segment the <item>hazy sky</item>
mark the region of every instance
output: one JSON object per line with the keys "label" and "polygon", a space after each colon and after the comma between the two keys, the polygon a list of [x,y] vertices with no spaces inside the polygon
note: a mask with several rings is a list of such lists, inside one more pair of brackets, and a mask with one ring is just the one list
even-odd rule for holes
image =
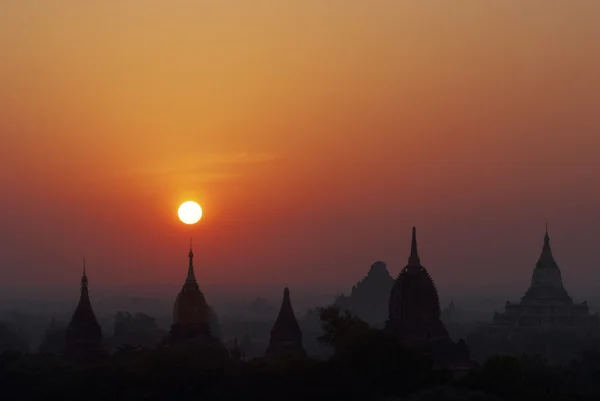
{"label": "hazy sky", "polygon": [[[442,292],[498,287],[524,292],[541,249],[545,220],[549,220],[555,255],[570,291],[595,288],[600,278],[600,40],[600,4],[597,0],[325,1],[136,1],[0,1],[0,287],[29,291],[47,286],[78,288],[82,256],[87,256],[91,286],[164,285],[178,291],[185,277],[188,237],[194,236],[199,280],[206,293],[230,283],[233,289],[263,285],[351,284],[365,274],[369,265],[380,258],[395,276],[408,259],[411,225],[418,227],[422,260]],[[205,208],[202,223],[191,229],[176,221],[177,204],[190,197]]]}

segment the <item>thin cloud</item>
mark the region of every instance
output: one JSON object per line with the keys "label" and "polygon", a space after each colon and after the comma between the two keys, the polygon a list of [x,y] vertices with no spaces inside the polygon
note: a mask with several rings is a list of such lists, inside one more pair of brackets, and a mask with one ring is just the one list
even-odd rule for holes
{"label": "thin cloud", "polygon": [[268,153],[257,153],[239,152],[235,153],[213,154],[202,156],[198,158],[189,158],[183,159],[179,157],[167,162],[162,162],[149,166],[134,168],[127,171],[122,175],[129,177],[152,177],[158,180],[170,180],[174,179],[197,183],[217,182],[239,178],[243,176],[242,171],[237,171],[236,166],[267,163],[280,159],[279,155]]}
{"label": "thin cloud", "polygon": [[201,162],[207,164],[255,164],[272,162],[280,159],[280,155],[269,153],[259,153],[237,152],[239,153],[221,154],[215,154],[209,155],[200,160]]}

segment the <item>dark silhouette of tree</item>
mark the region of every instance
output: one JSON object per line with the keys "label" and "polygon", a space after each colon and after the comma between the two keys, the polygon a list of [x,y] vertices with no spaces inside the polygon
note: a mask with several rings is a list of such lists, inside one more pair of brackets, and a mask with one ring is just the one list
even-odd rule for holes
{"label": "dark silhouette of tree", "polygon": [[63,401],[79,400],[84,396],[86,401],[107,400],[265,400],[269,401],[332,400],[416,401],[421,400],[454,400],[507,401],[547,400],[554,401],[597,400],[600,393],[600,353],[595,350],[587,352],[576,362],[563,366],[553,366],[540,357],[525,355],[519,357],[495,356],[476,368],[464,379],[454,380],[443,371],[433,370],[429,359],[417,350],[408,348],[383,331],[370,327],[352,315],[335,308],[322,310],[323,338],[335,350],[331,359],[301,358],[255,358],[249,361],[241,359],[220,343],[189,342],[152,348],[123,344],[110,356],[86,364],[49,354],[32,354],[20,352],[6,352],[0,355],[0,389],[3,400],[38,400],[59,399]]}
{"label": "dark silhouette of tree", "polygon": [[496,396],[475,390],[471,390],[454,386],[438,386],[419,391],[407,397],[404,401],[503,401],[502,399]]}
{"label": "dark silhouette of tree", "polygon": [[528,400],[532,399],[547,400],[567,400],[572,399],[570,395],[574,393],[568,380],[569,374],[561,367],[549,365],[546,360],[539,356],[523,355],[519,357],[504,355],[496,355],[488,359],[478,371],[472,372],[471,377],[466,380],[474,387],[510,400]]}
{"label": "dark silhouette of tree", "polygon": [[319,341],[332,347],[337,350],[368,334],[370,330],[370,326],[362,320],[348,311],[341,313],[338,306],[333,305],[319,310],[319,316],[321,321],[323,334],[318,337]]}
{"label": "dark silhouette of tree", "polygon": [[425,387],[433,377],[431,373],[432,362],[418,351],[405,347],[397,338],[390,335],[381,330],[373,328],[351,313],[347,311],[342,314],[335,305],[321,310],[321,317],[324,333],[319,339],[335,348],[335,352],[330,361],[333,369],[339,374],[337,378],[351,388],[353,393],[367,396],[373,391],[382,396],[398,396],[408,394],[417,389]]}
{"label": "dark silhouette of tree", "polygon": [[600,350],[596,349],[591,349],[582,353],[580,359],[576,360],[571,363],[571,376],[573,379],[573,387],[577,389],[582,396],[589,397],[589,399],[600,399],[600,384],[598,379],[600,378]]}

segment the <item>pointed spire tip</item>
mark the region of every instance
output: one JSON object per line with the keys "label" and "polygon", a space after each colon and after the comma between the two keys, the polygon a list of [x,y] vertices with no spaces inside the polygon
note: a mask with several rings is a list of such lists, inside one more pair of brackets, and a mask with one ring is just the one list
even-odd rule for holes
{"label": "pointed spire tip", "polygon": [[418,253],[416,234],[416,226],[413,226],[412,232],[411,253],[410,251],[409,264],[412,265],[419,265],[420,263],[420,259]]}

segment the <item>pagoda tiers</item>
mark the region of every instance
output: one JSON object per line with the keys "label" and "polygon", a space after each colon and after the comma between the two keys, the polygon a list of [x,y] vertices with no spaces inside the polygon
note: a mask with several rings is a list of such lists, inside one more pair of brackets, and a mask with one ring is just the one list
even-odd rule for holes
{"label": "pagoda tiers", "polygon": [[519,303],[506,302],[505,311],[501,313],[495,313],[493,319],[493,333],[501,333],[508,337],[520,333],[546,331],[576,333],[578,337],[586,337],[600,326],[600,318],[597,314],[591,315],[586,301],[579,303],[574,303],[564,287],[561,272],[553,256],[550,244],[550,239],[546,228],[542,251],[532,275],[530,286]]}
{"label": "pagoda tiers", "polygon": [[437,289],[431,277],[427,271],[421,264],[417,249],[416,228],[413,226],[411,251],[407,266],[402,269],[393,286],[389,300],[389,317],[385,327],[388,332],[401,339],[405,344],[426,350],[432,357],[436,366],[460,369],[466,368],[470,365],[468,348],[462,339],[458,344],[453,342],[440,318],[441,313]]}
{"label": "pagoda tiers", "polygon": [[348,310],[369,324],[375,326],[383,325],[389,316],[387,312],[390,292],[394,284],[394,280],[388,271],[386,264],[380,260],[371,265],[367,275],[354,286],[349,296],[341,295],[336,299],[335,304],[343,311]]}
{"label": "pagoda tiers", "polygon": [[168,338],[170,343],[186,342],[192,340],[213,340],[210,327],[211,317],[210,309],[207,304],[204,295],[199,288],[194,272],[193,259],[194,256],[190,240],[190,248],[188,256],[189,260],[187,277],[180,292],[177,296],[174,306],[173,313],[173,321]]}
{"label": "pagoda tiers", "polygon": [[284,288],[283,301],[276,321],[271,331],[270,342],[266,352],[266,356],[292,356],[301,357],[306,355],[302,342],[302,333],[291,304],[289,288]]}
{"label": "pagoda tiers", "polygon": [[81,282],[81,290],[79,302],[76,308],[71,320],[66,329],[65,334],[65,350],[68,356],[78,359],[88,359],[92,357],[104,355],[102,330],[93,311],[90,300],[88,288],[88,279],[86,274],[85,259],[84,261]]}

